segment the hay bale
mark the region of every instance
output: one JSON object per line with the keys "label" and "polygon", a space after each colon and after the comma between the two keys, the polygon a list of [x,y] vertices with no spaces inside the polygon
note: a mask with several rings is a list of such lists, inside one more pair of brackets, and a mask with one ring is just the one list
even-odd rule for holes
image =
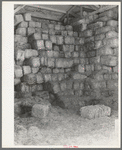
{"label": "hay bale", "polygon": [[81,107],[80,111],[81,115],[81,117],[89,119],[92,119],[106,116],[110,116],[111,114],[111,108],[107,106],[103,105],[90,105],[92,106],[87,106]]}

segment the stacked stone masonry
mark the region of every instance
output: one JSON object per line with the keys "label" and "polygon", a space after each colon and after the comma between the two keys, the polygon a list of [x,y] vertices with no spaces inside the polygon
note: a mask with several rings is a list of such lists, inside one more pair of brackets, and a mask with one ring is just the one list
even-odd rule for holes
{"label": "stacked stone masonry", "polygon": [[64,96],[74,96],[78,97],[78,101],[75,104],[75,98],[73,103],[67,102],[67,100],[63,99],[64,104],[75,105],[82,106],[82,101],[89,101],[95,99],[101,103],[111,107],[114,109],[117,109],[118,101],[118,27],[117,12],[115,8],[90,18],[85,19],[84,24],[79,25],[81,26],[77,32],[74,27],[70,25],[63,26],[60,22],[33,19],[29,13],[23,15],[15,15],[15,21],[20,22],[15,29],[14,42],[15,61],[14,62],[15,67],[14,74],[15,93],[21,93],[20,96],[23,93],[32,93],[32,92],[45,90],[57,94],[59,97]]}

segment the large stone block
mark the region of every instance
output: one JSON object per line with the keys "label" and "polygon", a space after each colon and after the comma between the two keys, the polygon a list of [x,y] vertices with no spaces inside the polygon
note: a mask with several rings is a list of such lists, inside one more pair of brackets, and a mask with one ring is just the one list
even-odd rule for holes
{"label": "large stone block", "polygon": [[35,22],[33,21],[29,21],[29,27],[35,28]]}
{"label": "large stone block", "polygon": [[24,83],[20,82],[22,83],[16,85],[15,87],[15,91],[22,92],[22,93],[26,93],[30,92],[30,88],[28,84],[27,86],[27,83],[22,82]]}
{"label": "large stone block", "polygon": [[101,56],[101,63],[108,66],[116,66],[118,62],[117,58],[118,59],[117,57],[108,55],[109,56]]}
{"label": "large stone block", "polygon": [[61,35],[63,36],[67,36],[67,31],[61,31]]}
{"label": "large stone block", "polygon": [[54,82],[58,81],[58,74],[52,74],[52,81]]}
{"label": "large stone block", "polygon": [[110,47],[114,48],[118,47],[119,41],[118,43],[118,38],[116,37],[111,38],[107,39],[107,38],[103,40],[103,44],[106,45],[110,46]]}
{"label": "large stone block", "polygon": [[112,68],[108,66],[102,65],[102,68],[103,70],[107,70],[107,72],[112,72]]}
{"label": "large stone block", "polygon": [[96,55],[96,51],[90,51],[89,52],[88,51],[86,55],[88,56],[86,57],[95,57]]}
{"label": "large stone block", "polygon": [[28,22],[24,21],[22,21],[22,22],[18,24],[17,28],[27,28],[28,26]]}
{"label": "large stone block", "polygon": [[95,35],[105,33],[109,31],[111,31],[115,30],[115,28],[110,26],[104,26],[106,27],[102,27],[97,29],[96,28]]}
{"label": "large stone block", "polygon": [[19,15],[15,15],[14,18],[14,24],[17,24],[23,21],[24,21],[23,17],[20,13]]}
{"label": "large stone block", "polygon": [[50,83],[52,84],[52,88],[54,93],[57,93],[61,91],[60,86],[58,82],[53,82],[55,83]]}
{"label": "large stone block", "polygon": [[23,16],[25,21],[31,21],[31,13],[24,13]]}
{"label": "large stone block", "polygon": [[109,89],[113,89],[117,90],[118,88],[118,80],[108,80],[107,83],[107,88]]}
{"label": "large stone block", "polygon": [[25,59],[25,52],[22,50],[16,50],[14,53],[15,60],[18,61],[23,62]]}
{"label": "large stone block", "polygon": [[78,81],[75,81],[73,84],[73,88],[74,90],[78,90],[80,85]]}
{"label": "large stone block", "polygon": [[20,78],[14,78],[14,85],[16,85],[20,83],[21,82]]}
{"label": "large stone block", "polygon": [[118,33],[114,31],[110,31],[106,33],[106,38],[118,37]]}
{"label": "large stone block", "polygon": [[36,76],[36,82],[39,84],[44,82],[44,79],[42,73],[37,73]]}
{"label": "large stone block", "polygon": [[72,31],[73,29],[74,28],[70,25],[66,25],[65,27],[68,32],[69,30]]}
{"label": "large stone block", "polygon": [[58,45],[62,45],[64,40],[63,37],[64,36],[56,36],[56,44]]}
{"label": "large stone block", "polygon": [[102,34],[95,35],[94,40],[95,38],[95,41],[103,40],[105,38],[105,34],[102,33]]}
{"label": "large stone block", "polygon": [[94,71],[94,65],[92,64],[90,65],[85,65],[85,71]]}
{"label": "large stone block", "polygon": [[55,28],[54,24],[48,24],[48,28],[50,29],[54,29]]}
{"label": "large stone block", "polygon": [[22,81],[27,83],[28,84],[35,84],[36,82],[36,75],[32,73],[30,74],[24,75],[21,79]]}
{"label": "large stone block", "polygon": [[64,81],[65,82],[61,82],[60,85],[61,91],[65,91],[66,89],[66,82]]}
{"label": "large stone block", "polygon": [[24,64],[27,65],[31,66],[32,67],[40,67],[40,58],[38,57],[32,57],[30,58],[26,60],[25,60]]}
{"label": "large stone block", "polygon": [[65,78],[65,74],[59,73],[58,76],[58,80],[61,81]]}
{"label": "large stone block", "polygon": [[29,36],[33,34],[34,32],[35,34],[35,28],[30,27],[28,28],[27,29],[27,36]]}
{"label": "large stone block", "polygon": [[79,57],[79,52],[72,52],[72,56],[73,58],[76,57],[76,58]]}
{"label": "large stone block", "polygon": [[91,37],[93,35],[93,31],[91,30],[87,30],[83,31],[84,38],[85,37]]}
{"label": "large stone block", "polygon": [[53,58],[48,58],[48,62],[47,66],[53,68],[55,67],[55,59]]}
{"label": "large stone block", "polygon": [[56,36],[55,35],[51,35],[50,38],[50,40],[53,42],[51,43],[56,43]]}
{"label": "large stone block", "polygon": [[23,76],[22,67],[17,65],[15,65],[14,68],[14,72],[15,78],[19,78]]}
{"label": "large stone block", "polygon": [[71,58],[72,57],[72,53],[70,52],[65,52],[65,58]]}
{"label": "large stone block", "polygon": [[103,44],[101,40],[97,41],[95,41],[94,49],[97,49],[103,46]]}
{"label": "large stone block", "polygon": [[44,44],[44,40],[37,40],[33,42],[33,48],[37,50],[42,49],[40,50],[45,49]]}
{"label": "large stone block", "polygon": [[39,67],[34,68],[36,67],[32,67],[31,69],[32,73],[36,74],[39,70]]}
{"label": "large stone block", "polygon": [[48,42],[46,39],[45,44],[45,46],[47,50],[51,50],[52,48],[52,42],[48,40]]}
{"label": "large stone block", "polygon": [[53,53],[53,57],[56,58],[60,56],[60,53],[58,51],[54,51]]}
{"label": "large stone block", "polygon": [[103,75],[105,80],[110,80],[111,78],[111,74],[105,74]]}
{"label": "large stone block", "polygon": [[50,29],[48,30],[49,34],[50,35],[55,35],[55,30],[54,29]]}
{"label": "large stone block", "polygon": [[35,22],[35,27],[37,28],[41,28],[41,22]]}
{"label": "large stone block", "polygon": [[28,37],[30,43],[34,40],[40,40],[41,38],[41,34],[39,33],[33,33],[30,37],[29,35],[29,39]]}
{"label": "large stone block", "polygon": [[31,49],[25,49],[25,50],[24,54],[26,59],[27,59],[33,56],[32,54],[33,54]]}
{"label": "large stone block", "polygon": [[113,67],[113,72],[114,72],[118,73],[119,71],[119,70],[118,66],[114,66],[116,67]]}
{"label": "large stone block", "polygon": [[32,116],[40,119],[45,118],[48,116],[50,108],[50,105],[46,103],[44,104],[35,104],[32,108]]}
{"label": "large stone block", "polygon": [[97,48],[96,54],[97,56],[106,55],[113,55],[113,49],[112,48],[108,46],[103,46],[105,47],[102,47],[98,49]]}
{"label": "large stone block", "polygon": [[48,40],[49,38],[48,34],[43,33],[42,36],[43,41],[44,40]]}
{"label": "large stone block", "polygon": [[73,36],[73,31],[67,31],[68,35],[69,36]]}
{"label": "large stone block", "polygon": [[89,119],[92,119],[101,117],[110,116],[111,114],[111,108],[107,106],[101,105],[90,105],[92,106],[87,106],[81,107],[80,111],[81,115],[81,117]]}
{"label": "large stone block", "polygon": [[90,36],[92,37],[88,37],[84,39],[84,43],[93,42],[94,40],[94,36]]}
{"label": "large stone block", "polygon": [[22,66],[23,71],[24,75],[30,74],[31,72],[31,67],[29,66]]}
{"label": "large stone block", "polygon": [[[117,13],[118,15],[117,11],[116,11],[112,9],[108,10],[100,14],[99,13],[99,17],[107,16],[108,17],[115,19],[117,19]],[[116,7],[116,9],[117,9],[117,8]]]}
{"label": "large stone block", "polygon": [[74,58],[73,60],[73,64],[79,64],[80,63],[80,59],[78,58]]}
{"label": "large stone block", "polygon": [[80,65],[78,65],[75,67],[76,71],[81,72],[79,73],[84,73],[85,68],[84,65],[78,64]]}
{"label": "large stone block", "polygon": [[52,81],[51,76],[51,74],[44,74],[44,81],[47,82],[51,82]]}
{"label": "large stone block", "polygon": [[103,22],[95,22],[97,23],[92,23],[87,25],[87,28],[90,29],[95,30],[97,28],[103,27]]}
{"label": "large stone block", "polygon": [[87,78],[87,76],[80,73],[72,73],[72,78],[76,80],[83,80]]}
{"label": "large stone block", "polygon": [[75,41],[74,37],[66,36],[68,37],[64,37],[64,40],[65,44],[75,44]]}
{"label": "large stone block", "polygon": [[18,45],[22,45],[28,42],[28,41],[27,37],[23,37],[22,35],[14,35],[14,42],[16,42],[20,44]]}
{"label": "large stone block", "polygon": [[61,26],[57,24],[55,26],[55,30],[61,30]]}
{"label": "large stone block", "polygon": [[24,36],[26,36],[26,28],[17,28],[16,30],[16,34]]}
{"label": "large stone block", "polygon": [[91,64],[95,64],[100,63],[100,56],[95,57],[89,58],[89,63]]}
{"label": "large stone block", "polygon": [[116,27],[118,25],[118,21],[114,20],[109,20],[108,22],[107,20],[107,25],[110,26]]}

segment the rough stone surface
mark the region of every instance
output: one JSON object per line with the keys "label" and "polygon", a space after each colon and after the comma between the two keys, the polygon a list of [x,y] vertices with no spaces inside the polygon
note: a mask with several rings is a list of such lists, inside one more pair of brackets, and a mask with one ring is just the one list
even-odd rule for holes
{"label": "rough stone surface", "polygon": [[92,106],[87,106],[81,107],[80,111],[81,115],[83,118],[92,119],[105,116],[110,116],[111,112],[111,108],[104,105],[90,105]]}

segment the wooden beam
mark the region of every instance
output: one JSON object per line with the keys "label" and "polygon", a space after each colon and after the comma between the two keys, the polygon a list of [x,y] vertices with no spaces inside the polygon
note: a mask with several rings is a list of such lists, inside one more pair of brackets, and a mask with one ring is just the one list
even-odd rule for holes
{"label": "wooden beam", "polygon": [[[78,6],[74,5],[67,11],[69,14],[70,14],[72,10],[76,7]],[[68,15],[64,14],[61,18],[60,21],[64,21],[62,20]]]}
{"label": "wooden beam", "polygon": [[[106,11],[115,7],[117,7],[117,5],[109,5],[111,6],[107,6],[99,9],[90,13],[90,14],[86,16],[84,17],[88,17],[92,15]],[[82,19],[84,18],[79,18],[72,20],[70,23],[70,24],[75,25],[81,24],[82,23]]]}
{"label": "wooden beam", "polygon": [[67,17],[67,24],[69,24],[69,15],[68,11],[66,15]]}
{"label": "wooden beam", "polygon": [[20,10],[26,6],[27,5],[25,5],[17,7],[14,11],[14,14],[18,12]]}
{"label": "wooden beam", "polygon": [[96,10],[100,9],[94,5],[88,5],[92,8],[90,9]]}
{"label": "wooden beam", "polygon": [[32,17],[40,18],[52,20],[56,21],[60,21],[59,20],[56,16],[48,14],[45,14],[37,12],[30,12]]}
{"label": "wooden beam", "polygon": [[46,7],[42,5],[25,5],[28,6],[36,8],[39,8],[47,10],[49,10],[57,12],[66,14],[66,11],[61,10],[52,8]]}
{"label": "wooden beam", "polygon": [[83,8],[84,7],[80,6],[80,17],[84,16],[83,15]]}

